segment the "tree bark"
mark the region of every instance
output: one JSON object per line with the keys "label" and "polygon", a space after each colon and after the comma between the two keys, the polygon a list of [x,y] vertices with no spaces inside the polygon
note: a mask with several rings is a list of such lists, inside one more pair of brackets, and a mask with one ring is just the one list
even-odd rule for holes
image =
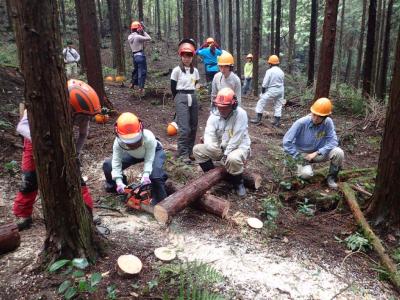
{"label": "tree bark", "polygon": [[65,8],[65,4],[64,0],[60,0],[61,14],[61,18],[63,29],[64,34],[66,31],[66,23]]}
{"label": "tree bark", "polygon": [[373,198],[368,209],[369,214],[376,224],[385,223],[396,226],[400,226],[400,187],[399,183],[400,173],[400,126],[398,126],[398,118],[400,113],[400,30],[399,30],[395,55],[394,69],[388,106],[386,114],[385,128],[381,147],[378,165],[378,170]]}
{"label": "tree bark", "polygon": [[368,16],[368,25],[366,45],[364,57],[363,74],[363,79],[362,92],[364,97],[370,96],[371,92],[372,69],[373,57],[373,52],[375,41],[375,36],[376,14],[376,0],[370,0]]}
{"label": "tree bark", "polygon": [[220,20],[219,18],[220,14],[219,7],[219,0],[214,0],[214,23],[215,37],[215,41],[216,39],[217,43],[221,43],[221,35]]}
{"label": "tree bark", "polygon": [[380,74],[378,82],[377,91],[377,98],[382,100],[385,98],[386,90],[387,73],[389,60],[390,40],[391,25],[391,21],[393,10],[393,0],[389,0],[387,11],[386,22],[385,36],[384,39],[383,47],[382,62],[380,66],[381,67]]}
{"label": "tree bark", "polygon": [[274,54],[277,54],[275,55],[280,56],[280,38],[281,40],[280,31],[281,25],[282,9],[281,0],[276,0],[276,26],[275,39],[275,43]]}
{"label": "tree bark", "polygon": [[160,5],[159,0],[156,0],[156,12],[157,28],[157,36],[158,40],[161,40],[161,23],[160,16],[161,14],[160,9]]}
{"label": "tree bark", "polygon": [[343,36],[344,25],[345,9],[345,0],[342,0],[341,16],[340,27],[339,41],[338,58],[338,62],[336,68],[336,89],[338,89],[338,87],[340,80],[341,73],[342,57]]}
{"label": "tree bark", "polygon": [[326,0],[325,13],[323,28],[323,34],[321,44],[318,72],[315,95],[315,100],[321,97],[329,97],[330,86],[331,82],[332,72],[332,68],[334,57],[334,52],[336,32],[336,26],[338,10],[338,4],[339,0]]}
{"label": "tree bark", "polygon": [[209,4],[210,6],[209,0],[206,0],[206,8],[205,6],[206,14],[206,20],[207,34],[206,32],[207,37],[210,37],[211,35],[211,30],[210,28],[211,24],[210,19],[210,11]]}
{"label": "tree bark", "polygon": [[377,74],[376,74],[379,69],[378,65],[382,50],[381,43],[381,33],[382,33],[381,29],[384,23],[383,19],[382,14],[384,15],[383,11],[382,6],[384,2],[383,0],[378,0],[377,7],[377,12],[375,28],[375,40],[373,52],[373,58],[371,76],[371,95],[376,95],[376,86]]}
{"label": "tree bark", "polygon": [[86,60],[86,68],[88,83],[96,92],[99,97],[102,106],[105,106],[111,109],[114,107],[108,99],[105,93],[103,80],[101,59],[100,56],[100,45],[97,32],[98,32],[95,5],[94,0],[75,0],[75,3],[80,12],[79,30],[82,34],[80,37],[80,42],[83,46],[83,54],[85,58],[91,58]]}
{"label": "tree bark", "polygon": [[181,0],[177,0],[177,15],[178,35],[178,39],[181,40],[182,38],[182,26],[181,9]]}
{"label": "tree bark", "polygon": [[86,67],[86,60],[84,48],[84,39],[81,22],[82,18],[81,13],[81,9],[79,5],[78,4],[78,0],[75,0],[75,7],[77,22],[78,31],[79,39],[79,46],[80,62],[79,60],[80,68],[80,72],[81,74],[85,74],[87,72]]}
{"label": "tree bark", "polygon": [[169,196],[159,203],[154,207],[154,215],[157,221],[162,223],[166,223],[175,215],[197,199],[203,195],[213,186],[224,178],[227,174],[225,167],[218,167],[206,173],[202,176],[194,180],[175,193]]}
{"label": "tree bark", "polygon": [[241,65],[241,37],[240,32],[241,34],[241,29],[240,22],[241,24],[240,15],[240,1],[238,0],[236,0],[236,47],[237,67],[237,74],[240,79],[241,77],[242,72]]}
{"label": "tree bark", "polygon": [[[46,239],[42,255],[43,263],[51,262],[61,257],[66,258],[85,257],[92,261],[98,257],[98,243],[95,239],[91,219],[83,201],[81,193],[79,170],[76,158],[76,150],[73,142],[71,109],[69,105],[66,86],[66,78],[61,57],[61,43],[56,1],[30,0],[15,0],[20,8],[18,12],[17,23],[21,30],[21,39],[17,41],[17,45],[22,51],[22,63],[30,66],[22,71],[25,81],[25,97],[34,152],[34,156],[46,228]],[[92,34],[97,37],[97,29]]]}
{"label": "tree bark", "polygon": [[344,82],[345,81],[348,85],[350,81],[351,70],[352,62],[353,51],[352,47],[349,47],[348,50],[347,60],[345,76]]}
{"label": "tree bark", "polygon": [[0,255],[14,250],[19,247],[20,243],[20,236],[17,225],[14,223],[7,223],[9,224],[0,225]]}
{"label": "tree bark", "polygon": [[[13,28],[14,33],[16,42],[17,41],[22,39],[21,38],[22,32],[21,33],[22,28],[18,26],[17,25],[17,21],[18,11],[22,9],[22,8],[18,6],[21,3],[17,1],[7,0],[6,0],[7,6],[7,11],[11,20],[11,24],[10,24]],[[19,67],[22,71],[24,67],[22,63],[22,49],[17,47],[18,57]]]}
{"label": "tree bark", "polygon": [[137,0],[138,12],[138,17],[139,21],[144,21],[143,5],[143,0]]}
{"label": "tree bark", "polygon": [[254,0],[253,21],[252,29],[253,27],[252,36],[252,43],[253,65],[253,86],[254,96],[258,96],[258,89],[259,75],[258,77],[259,69],[259,57],[260,55],[259,51],[260,33],[260,23],[262,7],[262,1],[260,0]]}
{"label": "tree bark", "polygon": [[295,42],[294,37],[296,30],[296,18],[297,4],[297,0],[290,0],[289,17],[289,36],[288,57],[288,73],[292,75],[293,69],[293,59],[295,51]]}
{"label": "tree bark", "polygon": [[123,28],[123,32],[125,28],[130,28],[130,25],[132,21],[132,0],[125,0],[125,20]]}
{"label": "tree bark", "polygon": [[[233,4],[232,5],[233,0],[228,0],[228,39],[228,45],[229,52],[233,54],[234,53],[233,44]],[[237,57],[237,60],[240,60],[240,57]]]}
{"label": "tree bark", "polygon": [[[97,9],[99,17],[100,37],[103,38],[105,37],[105,33],[104,22],[102,12],[102,8],[100,0],[96,0],[97,5]],[[129,25],[130,27],[130,24]]]}
{"label": "tree bark", "polygon": [[355,74],[354,85],[357,89],[359,87],[361,67],[362,63],[363,46],[364,42],[365,28],[366,15],[367,5],[367,1],[369,0],[363,0],[363,8],[361,24],[359,41],[357,51],[357,58],[356,69]]}
{"label": "tree bark", "polygon": [[271,0],[271,10],[270,15],[271,13],[271,18],[270,27],[271,25],[270,32],[271,37],[270,44],[270,53],[271,55],[275,53],[275,15],[275,0]]}
{"label": "tree bark", "polygon": [[318,0],[312,0],[311,16],[310,27],[309,44],[308,65],[308,76],[307,85],[308,87],[312,87],[314,83],[315,61],[316,39],[317,30],[318,10]]}
{"label": "tree bark", "polygon": [[204,39],[203,32],[204,34],[204,29],[203,12],[203,5],[202,0],[198,0],[198,36],[198,41],[200,45],[203,41]]}
{"label": "tree bark", "polygon": [[109,19],[111,30],[111,36],[113,51],[113,64],[115,68],[116,66],[117,71],[117,75],[125,75],[125,66],[124,51],[122,43],[122,37],[121,35],[123,31],[121,27],[120,4],[119,0],[107,0],[109,13]]}

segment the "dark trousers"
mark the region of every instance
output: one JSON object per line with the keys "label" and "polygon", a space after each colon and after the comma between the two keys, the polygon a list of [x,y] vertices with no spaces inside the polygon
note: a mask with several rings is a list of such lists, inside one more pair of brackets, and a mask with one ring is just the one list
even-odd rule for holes
{"label": "dark trousers", "polygon": [[[178,156],[187,157],[192,154],[193,148],[195,143],[198,121],[198,107],[197,98],[195,94],[186,94],[178,93],[175,97],[176,116],[176,120],[178,127]],[[192,103],[191,106],[188,105],[189,97],[190,95],[192,99]]]}
{"label": "dark trousers", "polygon": [[132,79],[131,83],[134,85],[138,86],[140,88],[144,88],[145,83],[147,74],[147,69],[146,56],[144,55],[136,55],[132,54],[133,64],[134,68],[132,72]]}
{"label": "dark trousers", "polygon": [[[163,168],[163,165],[166,159],[165,153],[161,145],[158,143],[156,150],[154,159],[152,167],[153,167],[150,177],[152,184],[152,191],[153,203],[158,203],[168,196],[167,195],[165,189],[165,182],[168,177]],[[104,161],[103,166],[103,170],[106,180],[107,189],[112,187],[115,191],[116,184],[112,177],[111,173],[112,169],[112,160],[113,159],[109,158]],[[122,160],[122,171],[129,167],[136,164],[144,161],[144,159],[138,159],[133,157],[127,153],[124,153]]]}

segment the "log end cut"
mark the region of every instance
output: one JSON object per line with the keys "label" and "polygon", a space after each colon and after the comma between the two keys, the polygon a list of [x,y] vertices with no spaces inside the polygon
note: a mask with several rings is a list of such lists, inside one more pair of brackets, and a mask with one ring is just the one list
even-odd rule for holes
{"label": "log end cut", "polygon": [[168,223],[169,219],[169,215],[167,209],[160,205],[156,205],[154,208],[154,216],[157,221],[163,224],[164,224]]}
{"label": "log end cut", "polygon": [[118,258],[117,263],[117,267],[116,265],[118,275],[125,278],[130,278],[136,275],[140,272],[142,268],[142,264],[141,260],[137,257],[133,255],[123,255]]}

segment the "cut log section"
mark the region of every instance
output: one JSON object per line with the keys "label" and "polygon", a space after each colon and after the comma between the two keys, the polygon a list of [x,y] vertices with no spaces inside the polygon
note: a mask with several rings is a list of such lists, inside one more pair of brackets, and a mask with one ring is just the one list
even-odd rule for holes
{"label": "cut log section", "polygon": [[242,175],[245,187],[254,190],[258,190],[261,186],[262,180],[262,176],[259,174],[255,173],[251,173],[245,170]]}
{"label": "cut log section", "polygon": [[204,196],[192,203],[191,207],[201,210],[215,215],[222,218],[227,218],[228,212],[230,207],[230,203],[224,199],[221,198],[208,193],[207,192]]}
{"label": "cut log section", "polygon": [[256,218],[248,218],[247,220],[247,224],[251,227],[255,229],[261,229],[263,226],[263,222],[260,220]]}
{"label": "cut log section", "polygon": [[207,192],[210,188],[216,184],[221,180],[226,177],[227,173],[225,167],[218,167],[206,173],[202,176],[192,181],[181,189],[169,196],[159,203],[154,207],[154,215],[157,220],[162,223],[168,223],[172,216],[173,216],[182,210],[197,199],[198,199]]}
{"label": "cut log section", "polygon": [[0,255],[14,250],[19,247],[20,243],[20,236],[17,225],[14,223],[9,223],[0,226]]}
{"label": "cut log section", "polygon": [[117,260],[117,267],[116,265],[118,275],[125,278],[130,278],[136,275],[140,272],[142,268],[142,264],[141,260],[137,257],[133,255],[121,255]]}
{"label": "cut log section", "polygon": [[176,258],[176,254],[175,250],[167,248],[168,247],[159,247],[154,250],[154,253],[157,258],[163,261],[167,262],[171,261]]}

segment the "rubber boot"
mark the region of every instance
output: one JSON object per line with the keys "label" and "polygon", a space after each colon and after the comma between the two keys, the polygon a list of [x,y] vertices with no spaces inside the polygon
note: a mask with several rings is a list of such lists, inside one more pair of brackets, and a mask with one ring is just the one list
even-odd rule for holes
{"label": "rubber boot", "polygon": [[256,117],[255,118],[250,120],[250,122],[257,125],[261,123],[262,117],[263,114],[261,113],[257,113]]}
{"label": "rubber boot", "polygon": [[332,164],[331,163],[329,170],[327,178],[327,183],[329,187],[329,188],[333,189],[337,189],[338,187],[337,183],[336,182],[338,178],[338,174],[341,168],[340,166],[336,166]]}
{"label": "rubber boot", "polygon": [[278,117],[275,116],[274,119],[273,124],[272,122],[273,127],[280,127],[280,119],[282,118]]}
{"label": "rubber boot", "polygon": [[167,197],[167,194],[165,188],[165,183],[163,179],[152,179],[152,199],[150,203],[153,206],[157,204],[163,200]]}
{"label": "rubber boot", "polygon": [[214,169],[214,165],[212,161],[213,160],[209,160],[203,163],[199,163],[199,164],[203,171],[205,173],[213,169]]}
{"label": "rubber boot", "polygon": [[236,191],[237,195],[240,197],[244,197],[246,194],[246,190],[244,186],[244,182],[243,179],[242,174],[238,174],[240,175],[231,175],[232,177],[232,182]]}
{"label": "rubber boot", "polygon": [[19,231],[22,231],[30,228],[33,222],[31,216],[27,217],[21,217],[17,222],[17,226]]}

